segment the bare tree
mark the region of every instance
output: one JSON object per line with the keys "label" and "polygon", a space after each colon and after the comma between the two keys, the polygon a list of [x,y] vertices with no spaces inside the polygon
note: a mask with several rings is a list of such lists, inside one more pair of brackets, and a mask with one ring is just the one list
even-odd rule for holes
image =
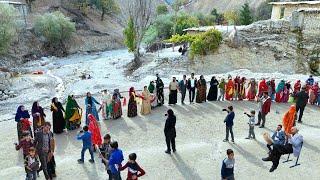
{"label": "bare tree", "polygon": [[153,18],[155,10],[155,8],[153,0],[122,0],[123,2],[121,6],[121,11],[123,15],[125,22],[128,22],[131,18],[132,20],[135,33],[135,39],[134,44],[135,42],[135,47],[132,51],[134,54],[134,63],[138,65],[142,63],[141,62],[140,57],[141,57],[140,50],[141,43],[145,34],[145,33],[149,27]]}

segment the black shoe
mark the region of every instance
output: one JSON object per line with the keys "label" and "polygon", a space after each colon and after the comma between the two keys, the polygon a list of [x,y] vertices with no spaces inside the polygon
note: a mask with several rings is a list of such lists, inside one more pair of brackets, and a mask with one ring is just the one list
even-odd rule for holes
{"label": "black shoe", "polygon": [[265,158],[262,158],[262,161],[271,161],[273,160],[269,157]]}
{"label": "black shoe", "polygon": [[85,163],[84,162],[82,159],[78,159],[78,163],[81,164]]}
{"label": "black shoe", "polygon": [[256,123],[255,126],[260,126],[260,124],[258,123]]}
{"label": "black shoe", "polygon": [[272,166],[269,171],[270,172],[272,172],[276,169],[278,169],[274,166]]}
{"label": "black shoe", "polygon": [[174,154],[176,151],[176,149],[174,149],[173,152]]}
{"label": "black shoe", "polygon": [[298,121],[298,123],[302,123],[302,121]]}
{"label": "black shoe", "polygon": [[250,137],[246,137],[245,139],[250,139]]}
{"label": "black shoe", "polygon": [[223,142],[228,142],[229,140],[228,139],[224,139]]}
{"label": "black shoe", "polygon": [[235,143],[235,141],[233,140],[230,142]]}
{"label": "black shoe", "polygon": [[264,126],[259,126],[259,128],[264,128]]}
{"label": "black shoe", "polygon": [[95,161],[92,159],[89,160],[90,163],[94,163]]}
{"label": "black shoe", "polygon": [[172,153],[168,150],[166,150],[165,153],[170,154]]}

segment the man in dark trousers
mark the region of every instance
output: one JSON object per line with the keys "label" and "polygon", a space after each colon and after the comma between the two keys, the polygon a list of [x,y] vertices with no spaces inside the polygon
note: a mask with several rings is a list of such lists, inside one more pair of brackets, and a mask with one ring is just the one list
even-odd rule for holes
{"label": "man in dark trousers", "polygon": [[181,104],[184,104],[185,94],[186,96],[187,84],[186,75],[183,75],[183,79],[179,82],[179,88],[181,95]]}
{"label": "man in dark trousers", "polygon": [[303,113],[308,101],[309,97],[308,93],[306,91],[306,86],[303,86],[301,91],[294,95],[294,96],[296,99],[296,109],[297,115],[299,111],[298,122],[298,123],[302,123],[302,119]]}
{"label": "man in dark trousers", "polygon": [[160,106],[164,104],[164,84],[160,77],[159,78],[159,74],[156,74],[157,79],[156,80],[156,87],[157,93],[158,105],[160,105]]}
{"label": "man in dark trousers", "polygon": [[169,109],[167,112],[166,117],[167,115],[166,124],[165,122],[164,132],[166,140],[167,149],[164,153],[171,154],[171,150],[170,145],[172,145],[172,149],[174,153],[176,150],[175,142],[176,134],[175,123],[176,125],[176,117],[173,112],[172,109]]}
{"label": "man in dark trousers", "polygon": [[45,122],[45,124],[42,129],[43,130],[38,131],[35,136],[35,146],[37,150],[41,164],[41,165],[40,169],[43,171],[46,180],[52,179],[51,177],[53,172],[49,173],[48,170],[48,161],[53,155],[54,150],[55,146],[54,148],[55,141],[54,143],[53,133],[50,131],[51,125],[49,122]]}
{"label": "man in dark trousers", "polygon": [[229,141],[229,132],[230,132],[233,144],[234,142],[234,137],[233,130],[232,128],[234,123],[233,122],[235,115],[235,113],[233,111],[233,106],[229,106],[227,109],[223,109],[224,112],[225,110],[228,114],[225,119],[224,121],[226,124],[226,138],[222,141],[226,142]]}
{"label": "man in dark trousers", "polygon": [[190,104],[193,103],[195,96],[195,92],[197,81],[198,80],[194,77],[194,73],[192,73],[191,75],[191,79],[190,77],[188,81],[187,87],[189,91],[189,96]]}
{"label": "man in dark trousers", "polygon": [[260,107],[258,117],[258,123],[255,125],[259,126],[260,125],[259,129],[260,128],[264,128],[266,119],[266,115],[270,112],[271,104],[271,99],[268,95],[268,92],[263,92],[263,96],[260,98],[258,98],[258,102],[260,103]]}

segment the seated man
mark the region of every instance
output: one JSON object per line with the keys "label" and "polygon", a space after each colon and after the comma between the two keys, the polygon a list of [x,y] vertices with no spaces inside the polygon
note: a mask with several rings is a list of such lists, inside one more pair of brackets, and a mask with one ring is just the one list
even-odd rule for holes
{"label": "seated man", "polygon": [[274,143],[270,144],[267,144],[267,146],[270,152],[271,150],[272,152],[271,146],[275,144],[284,145],[285,143],[285,133],[282,129],[282,125],[280,123],[277,127],[276,131],[274,133],[271,138],[272,138],[272,142]]}
{"label": "seated man", "polygon": [[269,155],[269,157],[261,159],[264,161],[272,161],[273,164],[269,172],[273,172],[276,168],[277,169],[281,155],[293,153],[295,157],[299,156],[301,149],[301,145],[303,142],[303,136],[299,134],[298,135],[298,130],[296,127],[292,127],[291,130],[292,134],[290,135],[289,133],[287,136],[287,142],[285,145],[275,144],[273,145],[273,149]]}

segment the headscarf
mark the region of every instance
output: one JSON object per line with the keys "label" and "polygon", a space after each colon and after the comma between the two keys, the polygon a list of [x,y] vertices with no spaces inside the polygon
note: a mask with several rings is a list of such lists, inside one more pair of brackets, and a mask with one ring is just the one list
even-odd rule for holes
{"label": "headscarf", "polygon": [[282,92],[285,86],[285,81],[283,80],[281,80],[278,85],[276,89],[276,93],[280,92],[281,90]]}
{"label": "headscarf", "polygon": [[[52,102],[51,107],[56,111],[58,111],[58,105],[55,101],[56,97],[55,96],[52,100]],[[52,109],[51,110],[52,112]]]}
{"label": "headscarf", "polygon": [[73,113],[77,110],[74,108],[78,108],[79,107],[77,103],[72,97],[72,96],[69,95],[67,99],[66,107],[65,118],[65,119],[69,119],[75,114]]}
{"label": "headscarf", "polygon": [[259,86],[259,90],[262,94],[262,92],[267,92],[268,90],[268,85],[266,84],[266,80],[264,79],[260,82]]}
{"label": "headscarf", "polygon": [[90,114],[88,115],[89,121],[89,127],[88,125],[89,130],[92,134],[91,139],[92,139],[92,143],[95,145],[96,145],[100,146],[102,143],[102,139],[100,129],[97,122],[95,117],[93,116],[95,115]]}
{"label": "headscarf", "polygon": [[15,121],[18,122],[22,119],[21,118],[27,119],[31,117],[30,116],[27,110],[22,111],[22,107],[25,107],[22,105],[20,105],[17,110],[15,117]]}
{"label": "headscarf", "polygon": [[136,94],[135,93],[134,87],[131,87],[129,90],[129,97],[131,97],[132,93]]}
{"label": "headscarf", "polygon": [[296,107],[295,105],[291,105],[289,109],[285,114],[283,118],[283,126],[286,133],[289,134],[291,133],[291,128],[293,127],[295,119],[296,111]]}
{"label": "headscarf", "polygon": [[38,112],[40,113],[40,109],[37,104],[39,102],[35,101],[32,106],[32,112],[31,110],[32,114],[34,114]]}

